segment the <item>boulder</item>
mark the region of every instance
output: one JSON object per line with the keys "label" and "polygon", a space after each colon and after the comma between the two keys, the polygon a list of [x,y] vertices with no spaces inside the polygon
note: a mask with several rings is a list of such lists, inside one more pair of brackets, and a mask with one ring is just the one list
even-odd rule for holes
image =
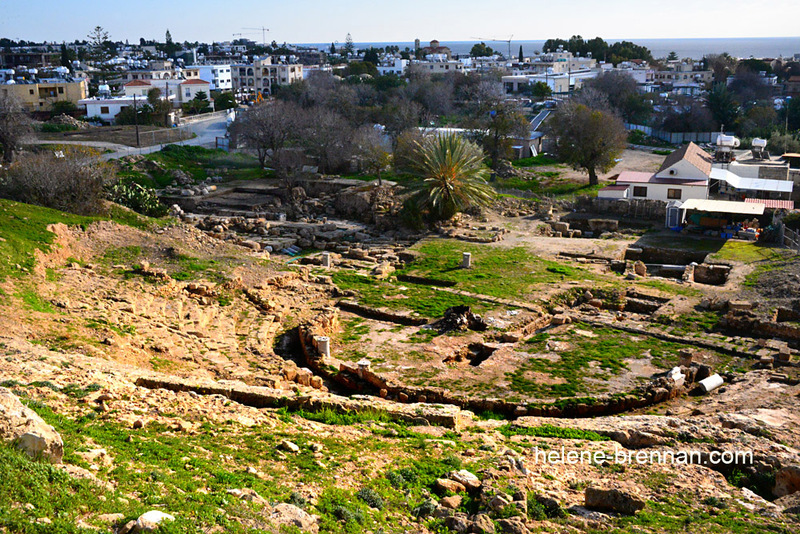
{"label": "boulder", "polygon": [[498,520],[498,524],[500,528],[501,532],[511,534],[529,534],[529,530],[527,528],[523,519],[519,517],[510,517],[512,518]]}
{"label": "boulder", "polygon": [[137,533],[147,533],[156,531],[161,523],[168,521],[174,521],[175,517],[169,514],[156,510],[151,510],[141,515],[137,520],[133,528],[133,532]]}
{"label": "boulder", "polygon": [[800,465],[792,465],[781,468],[777,473],[775,480],[775,487],[773,492],[776,497],[782,497],[793,494],[800,491]]}
{"label": "boulder", "polygon": [[585,507],[602,511],[610,511],[628,515],[632,515],[644,508],[645,504],[644,500],[632,493],[614,488],[610,488],[606,489],[602,488],[587,487],[585,491]]}
{"label": "boulder", "polygon": [[286,503],[280,503],[274,507],[269,517],[270,521],[277,526],[297,527],[303,532],[309,532],[315,534],[320,530],[317,522],[317,518],[294,505]]}
{"label": "boulder", "polygon": [[54,428],[46,423],[31,409],[23,405],[17,397],[7,388],[0,387],[0,440],[12,442],[20,449],[32,457],[42,457],[54,463],[61,463],[63,455],[63,442],[61,437]]}
{"label": "boulder", "polygon": [[448,509],[455,510],[461,505],[462,499],[461,495],[454,495],[452,496],[446,497],[440,500],[440,505]]}
{"label": "boulder", "polygon": [[470,528],[470,532],[477,534],[495,534],[496,530],[493,522],[489,515],[484,513],[476,515]]}
{"label": "boulder", "polygon": [[458,534],[464,534],[469,530],[470,526],[470,521],[462,514],[455,514],[457,515],[446,517],[444,523],[449,530]]}
{"label": "boulder", "polygon": [[436,489],[443,492],[460,493],[466,491],[466,487],[462,484],[454,480],[446,479],[436,479]]}
{"label": "boulder", "polygon": [[279,443],[278,448],[288,452],[295,453],[295,454],[300,452],[300,447],[294,443],[288,440],[283,440]]}
{"label": "boulder", "polygon": [[467,490],[471,491],[479,489],[483,485],[476,475],[466,470],[449,472],[448,478],[462,484]]}

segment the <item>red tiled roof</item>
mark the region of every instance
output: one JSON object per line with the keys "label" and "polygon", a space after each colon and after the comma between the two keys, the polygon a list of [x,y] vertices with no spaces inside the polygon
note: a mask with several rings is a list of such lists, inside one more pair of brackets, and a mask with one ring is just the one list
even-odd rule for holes
{"label": "red tiled roof", "polygon": [[180,85],[198,85],[202,84],[207,85],[210,83],[206,81],[199,79],[190,79],[182,82]]}
{"label": "red tiled roof", "polygon": [[794,210],[794,201],[788,200],[762,199],[752,198],[746,198],[743,202],[750,203],[763,204],[766,208],[777,209],[781,209]]}
{"label": "red tiled roof", "polygon": [[659,173],[665,170],[682,160],[686,160],[697,168],[706,175],[710,174],[712,166],[712,158],[695,143],[689,141],[689,143],[674,151],[667,156],[657,173]]}
{"label": "red tiled roof", "polygon": [[151,86],[151,83],[147,81],[139,80],[134,80],[123,85],[126,87],[147,86]]}
{"label": "red tiled roof", "polygon": [[627,183],[647,183],[652,179],[653,175],[652,173],[641,172],[631,171],[623,171],[618,176],[616,180],[619,185],[620,182]]}

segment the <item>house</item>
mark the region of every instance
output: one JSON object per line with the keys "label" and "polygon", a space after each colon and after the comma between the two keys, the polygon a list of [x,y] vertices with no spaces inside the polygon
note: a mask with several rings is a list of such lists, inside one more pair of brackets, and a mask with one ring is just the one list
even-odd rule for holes
{"label": "house", "polygon": [[709,178],[712,171],[712,158],[696,144],[689,143],[668,155],[656,174],[628,171],[620,173],[613,189],[603,188],[598,193],[599,198],[617,198],[642,199],[666,201],[696,199],[708,199]]}
{"label": "house", "polygon": [[[78,104],[86,108],[87,117],[93,118],[97,117],[101,119],[105,122],[113,122],[118,114],[124,109],[135,104],[135,100],[133,96],[121,96],[117,97],[102,98],[96,97],[79,100]],[[137,98],[139,105],[144,101]]]}
{"label": "house", "polygon": [[404,75],[410,60],[398,58],[392,58],[392,61],[385,61],[377,66],[378,73],[382,76],[390,74],[394,74],[398,76]]}
{"label": "house", "polygon": [[201,92],[205,93],[206,97],[209,97],[209,82],[199,79],[189,79],[180,83],[178,94],[179,94],[179,100],[184,103],[194,99],[197,94]]}
{"label": "house", "polygon": [[52,106],[57,102],[67,101],[77,105],[80,100],[86,98],[88,94],[88,84],[86,79],[53,79],[51,80],[38,80],[26,83],[17,83],[12,80],[0,85],[0,95],[13,97],[20,102],[26,111],[33,112],[41,111],[48,112],[52,110]]}

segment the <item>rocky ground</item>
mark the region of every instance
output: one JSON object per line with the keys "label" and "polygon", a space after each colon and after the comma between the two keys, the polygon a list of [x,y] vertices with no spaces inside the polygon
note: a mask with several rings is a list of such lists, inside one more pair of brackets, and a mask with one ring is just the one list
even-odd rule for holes
{"label": "rocky ground", "polygon": [[[800,393],[795,338],[757,339],[752,332],[719,330],[717,323],[740,307],[764,320],[790,296],[769,292],[792,276],[782,256],[754,263],[718,252],[732,272],[722,287],[644,276],[632,261],[621,274],[610,269],[640,237],[621,233],[593,239],[543,236],[537,229],[551,225],[528,203],[466,217],[415,244],[412,233],[390,241],[363,232],[321,242],[329,256],[316,252],[298,259],[245,244],[249,236],[172,221],[138,228],[109,221],[49,226],[54,242],[37,253],[34,269],[16,269],[0,286],[0,532],[499,532],[794,532],[799,528],[800,470],[797,404]],[[330,335],[331,356],[353,365],[365,358],[372,378],[390,383],[385,392],[354,370],[309,366],[306,331],[320,351],[319,335]],[[583,418],[553,417],[558,413],[585,410],[615,394],[648,401],[623,414]],[[482,315],[483,326],[440,333],[437,320],[453,304],[469,304]],[[678,364],[684,372],[720,373],[725,385],[705,394],[694,382],[683,386],[665,372]],[[408,394],[404,388],[434,385],[465,395],[459,407]],[[499,409],[468,410],[467,399],[499,396],[517,405],[512,414]],[[739,451],[746,454],[732,464],[716,464],[713,454]],[[691,452],[690,462],[659,463],[658,456]],[[466,273],[456,267],[469,246],[476,266]],[[655,380],[674,388],[646,395],[640,387]],[[437,278],[439,286],[401,279],[399,275]],[[362,307],[350,312],[333,307],[343,298]],[[587,461],[560,461],[549,453],[582,455]],[[367,317],[363,310],[377,310],[385,315]]]}

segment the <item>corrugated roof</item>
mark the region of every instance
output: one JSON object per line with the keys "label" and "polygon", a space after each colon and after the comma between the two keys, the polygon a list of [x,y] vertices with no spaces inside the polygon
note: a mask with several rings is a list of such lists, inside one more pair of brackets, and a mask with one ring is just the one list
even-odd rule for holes
{"label": "corrugated roof", "polygon": [[667,169],[682,160],[686,160],[697,168],[702,172],[707,175],[711,172],[712,164],[712,158],[695,143],[690,142],[668,155],[657,172],[657,174]]}
{"label": "corrugated roof", "polygon": [[790,180],[778,180],[742,177],[728,170],[724,169],[715,168],[711,170],[710,178],[727,182],[728,184],[737,189],[743,190],[764,191],[787,193],[792,193],[794,183]]}
{"label": "corrugated roof", "polygon": [[763,204],[729,201],[698,199],[689,199],[679,207],[683,210],[692,210],[705,212],[738,214],[749,215],[763,215],[765,208]]}
{"label": "corrugated roof", "polygon": [[748,203],[763,204],[766,208],[771,209],[781,209],[794,210],[794,201],[788,200],[762,199],[752,198],[746,198],[743,202]]}

